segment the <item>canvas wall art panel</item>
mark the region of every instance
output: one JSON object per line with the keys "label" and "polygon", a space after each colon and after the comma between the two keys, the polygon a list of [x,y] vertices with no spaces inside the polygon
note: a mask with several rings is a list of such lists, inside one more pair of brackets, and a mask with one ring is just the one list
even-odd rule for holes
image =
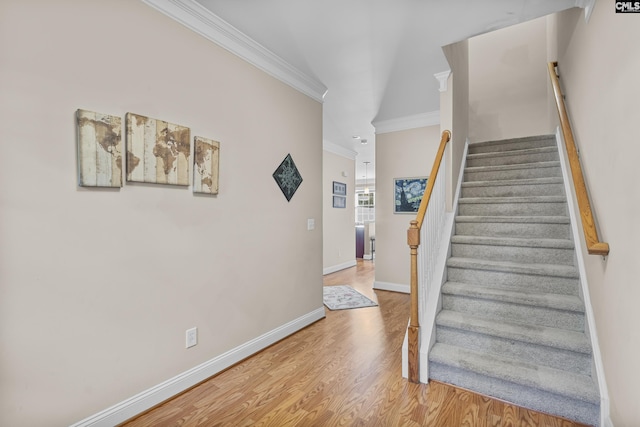
{"label": "canvas wall art panel", "polygon": [[77,129],[78,182],[81,187],[122,187],[122,140],[121,117],[114,116],[78,109],[76,113]]}
{"label": "canvas wall art panel", "polygon": [[196,136],[194,139],[194,168],[193,191],[195,193],[218,194],[219,186],[219,158],[220,142],[205,138]]}
{"label": "canvas wall art panel", "polygon": [[427,185],[427,177],[418,177],[414,178],[394,178],[394,213],[416,213],[418,210]]}
{"label": "canvas wall art panel", "polygon": [[288,154],[272,175],[287,200],[290,201],[303,180],[290,154]]}
{"label": "canvas wall art panel", "polygon": [[127,113],[126,118],[127,129],[126,134],[127,152],[126,165],[128,182],[136,182],[166,184],[185,186],[189,186],[190,160],[190,128],[131,113]]}

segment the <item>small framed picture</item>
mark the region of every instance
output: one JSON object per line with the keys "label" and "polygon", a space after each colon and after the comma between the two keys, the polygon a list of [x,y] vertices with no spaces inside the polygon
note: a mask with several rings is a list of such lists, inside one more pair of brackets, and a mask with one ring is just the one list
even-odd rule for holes
{"label": "small framed picture", "polygon": [[333,194],[335,195],[346,196],[347,192],[347,187],[345,183],[341,183],[339,182],[333,181]]}
{"label": "small framed picture", "polygon": [[334,195],[333,198],[333,208],[346,208],[346,197],[344,196],[338,196]]}
{"label": "small framed picture", "polygon": [[394,178],[394,213],[407,213],[411,214],[417,212],[423,197],[426,187],[428,177],[417,177],[413,178]]}

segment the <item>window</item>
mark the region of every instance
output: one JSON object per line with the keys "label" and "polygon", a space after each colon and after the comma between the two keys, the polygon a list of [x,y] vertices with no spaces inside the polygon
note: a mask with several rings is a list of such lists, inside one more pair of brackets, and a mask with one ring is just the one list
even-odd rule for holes
{"label": "window", "polygon": [[362,224],[375,221],[375,192],[371,192],[367,194],[365,193],[356,193],[356,200],[355,207],[356,205],[355,219],[356,223]]}

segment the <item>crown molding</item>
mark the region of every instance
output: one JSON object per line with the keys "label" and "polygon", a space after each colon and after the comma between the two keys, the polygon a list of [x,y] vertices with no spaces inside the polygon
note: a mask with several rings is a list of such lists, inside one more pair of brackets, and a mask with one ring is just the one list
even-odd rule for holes
{"label": "crown molding", "polygon": [[440,124],[440,110],[408,116],[399,118],[377,121],[372,123],[375,128],[376,134],[381,134],[405,130],[423,127],[436,125]]}
{"label": "crown molding", "polygon": [[440,87],[439,85],[439,90],[440,92],[444,92],[447,90],[448,84],[447,85],[448,78],[451,73],[451,70],[447,70],[442,72],[434,74],[434,77],[438,80]]}
{"label": "crown molding", "polygon": [[346,158],[351,160],[355,160],[358,153],[355,151],[334,143],[323,139],[323,150]]}
{"label": "crown molding", "polygon": [[585,9],[584,10],[585,17],[585,21],[587,24],[589,20],[595,6],[595,0],[575,0],[575,6],[578,7]]}
{"label": "crown molding", "polygon": [[289,64],[266,48],[255,41],[193,0],[141,0],[146,4],[171,18],[200,35],[224,48],[270,75],[319,102],[323,102],[327,89],[320,81],[306,74]]}

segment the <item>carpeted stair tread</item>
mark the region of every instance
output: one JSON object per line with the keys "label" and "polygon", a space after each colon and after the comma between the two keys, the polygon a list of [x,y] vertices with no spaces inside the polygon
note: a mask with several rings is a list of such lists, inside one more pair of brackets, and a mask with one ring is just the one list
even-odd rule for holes
{"label": "carpeted stair tread", "polygon": [[560,234],[546,226],[539,226],[547,229],[543,232],[539,231],[539,236],[534,237],[525,233],[526,237],[521,237],[505,230],[502,236],[489,232],[484,235],[470,234],[469,230],[465,230],[464,226],[458,224],[457,229],[458,234],[451,237],[451,256],[455,257],[514,262],[573,265],[575,253],[573,243],[568,237],[568,233]]}
{"label": "carpeted stair tread", "polygon": [[541,153],[557,153],[557,148],[554,146],[550,146],[546,147],[540,147],[519,149],[488,152],[467,154],[467,160],[472,160],[489,158],[493,159],[503,157],[526,155],[533,155]]}
{"label": "carpeted stair tread", "polygon": [[456,223],[476,222],[489,223],[525,223],[548,224],[570,224],[570,218],[567,216],[492,216],[460,215],[455,218]]}
{"label": "carpeted stair tread", "polygon": [[535,292],[506,290],[501,288],[487,287],[475,284],[460,283],[454,282],[446,282],[442,289],[442,293],[481,299],[487,299],[524,305],[537,306],[559,310],[563,310],[581,313],[584,313],[584,307],[580,299],[576,296],[570,295]]}
{"label": "carpeted stair tread", "polygon": [[542,162],[536,162],[516,164],[505,165],[483,166],[465,167],[465,173],[481,172],[489,172],[511,170],[530,169],[547,168],[560,167],[560,161],[546,161]]}
{"label": "carpeted stair tread", "polygon": [[579,276],[577,269],[573,266],[554,264],[528,264],[512,262],[508,262],[468,258],[450,257],[447,262],[448,267],[502,272],[520,274],[560,277],[577,279]]}
{"label": "carpeted stair tread", "polygon": [[567,239],[535,238],[492,237],[481,236],[453,235],[450,243],[468,244],[473,245],[502,246],[541,248],[574,249],[574,245],[572,241]]}
{"label": "carpeted stair tread", "polygon": [[442,310],[438,315],[436,321],[438,326],[460,329],[481,334],[493,336],[566,350],[584,354],[591,354],[590,344],[584,333],[580,332],[550,327],[529,325],[509,322],[498,322],[494,320],[482,318],[471,314],[458,312],[450,310]]}
{"label": "carpeted stair tread", "polygon": [[507,381],[522,386],[531,387],[549,392],[558,394],[597,405],[600,400],[595,384],[591,377],[509,358],[493,353],[484,353],[456,346],[436,342],[429,355],[429,361],[465,370],[469,370],[482,375]]}
{"label": "carpeted stair tread", "polygon": [[517,197],[481,197],[459,198],[459,204],[506,204],[529,203],[565,203],[567,199],[563,196],[538,196],[524,197],[521,196]]}
{"label": "carpeted stair tread", "polygon": [[469,152],[474,154],[485,150],[492,152],[507,150],[512,150],[514,146],[520,146],[527,147],[540,146],[547,147],[556,145],[555,135],[541,135],[539,136],[528,136],[517,138],[513,138],[494,141],[488,141],[476,142],[469,144]]}
{"label": "carpeted stair tread", "polygon": [[517,215],[535,215],[546,216],[565,215],[567,212],[567,205],[565,196],[523,196],[499,197],[495,196],[485,197],[469,197],[459,198],[458,203],[458,213],[461,215],[512,216]]}
{"label": "carpeted stair tread", "polygon": [[526,148],[514,150],[508,150],[484,153],[467,154],[467,164],[469,167],[482,166],[493,166],[511,164],[523,164],[536,162],[553,161],[558,160],[558,149],[555,147],[536,147],[532,148]]}
{"label": "carpeted stair tread", "polygon": [[562,178],[558,177],[546,177],[542,178],[527,178],[523,179],[501,180],[472,181],[470,181],[461,183],[463,188],[483,187],[494,186],[538,185],[557,184],[563,184]]}

